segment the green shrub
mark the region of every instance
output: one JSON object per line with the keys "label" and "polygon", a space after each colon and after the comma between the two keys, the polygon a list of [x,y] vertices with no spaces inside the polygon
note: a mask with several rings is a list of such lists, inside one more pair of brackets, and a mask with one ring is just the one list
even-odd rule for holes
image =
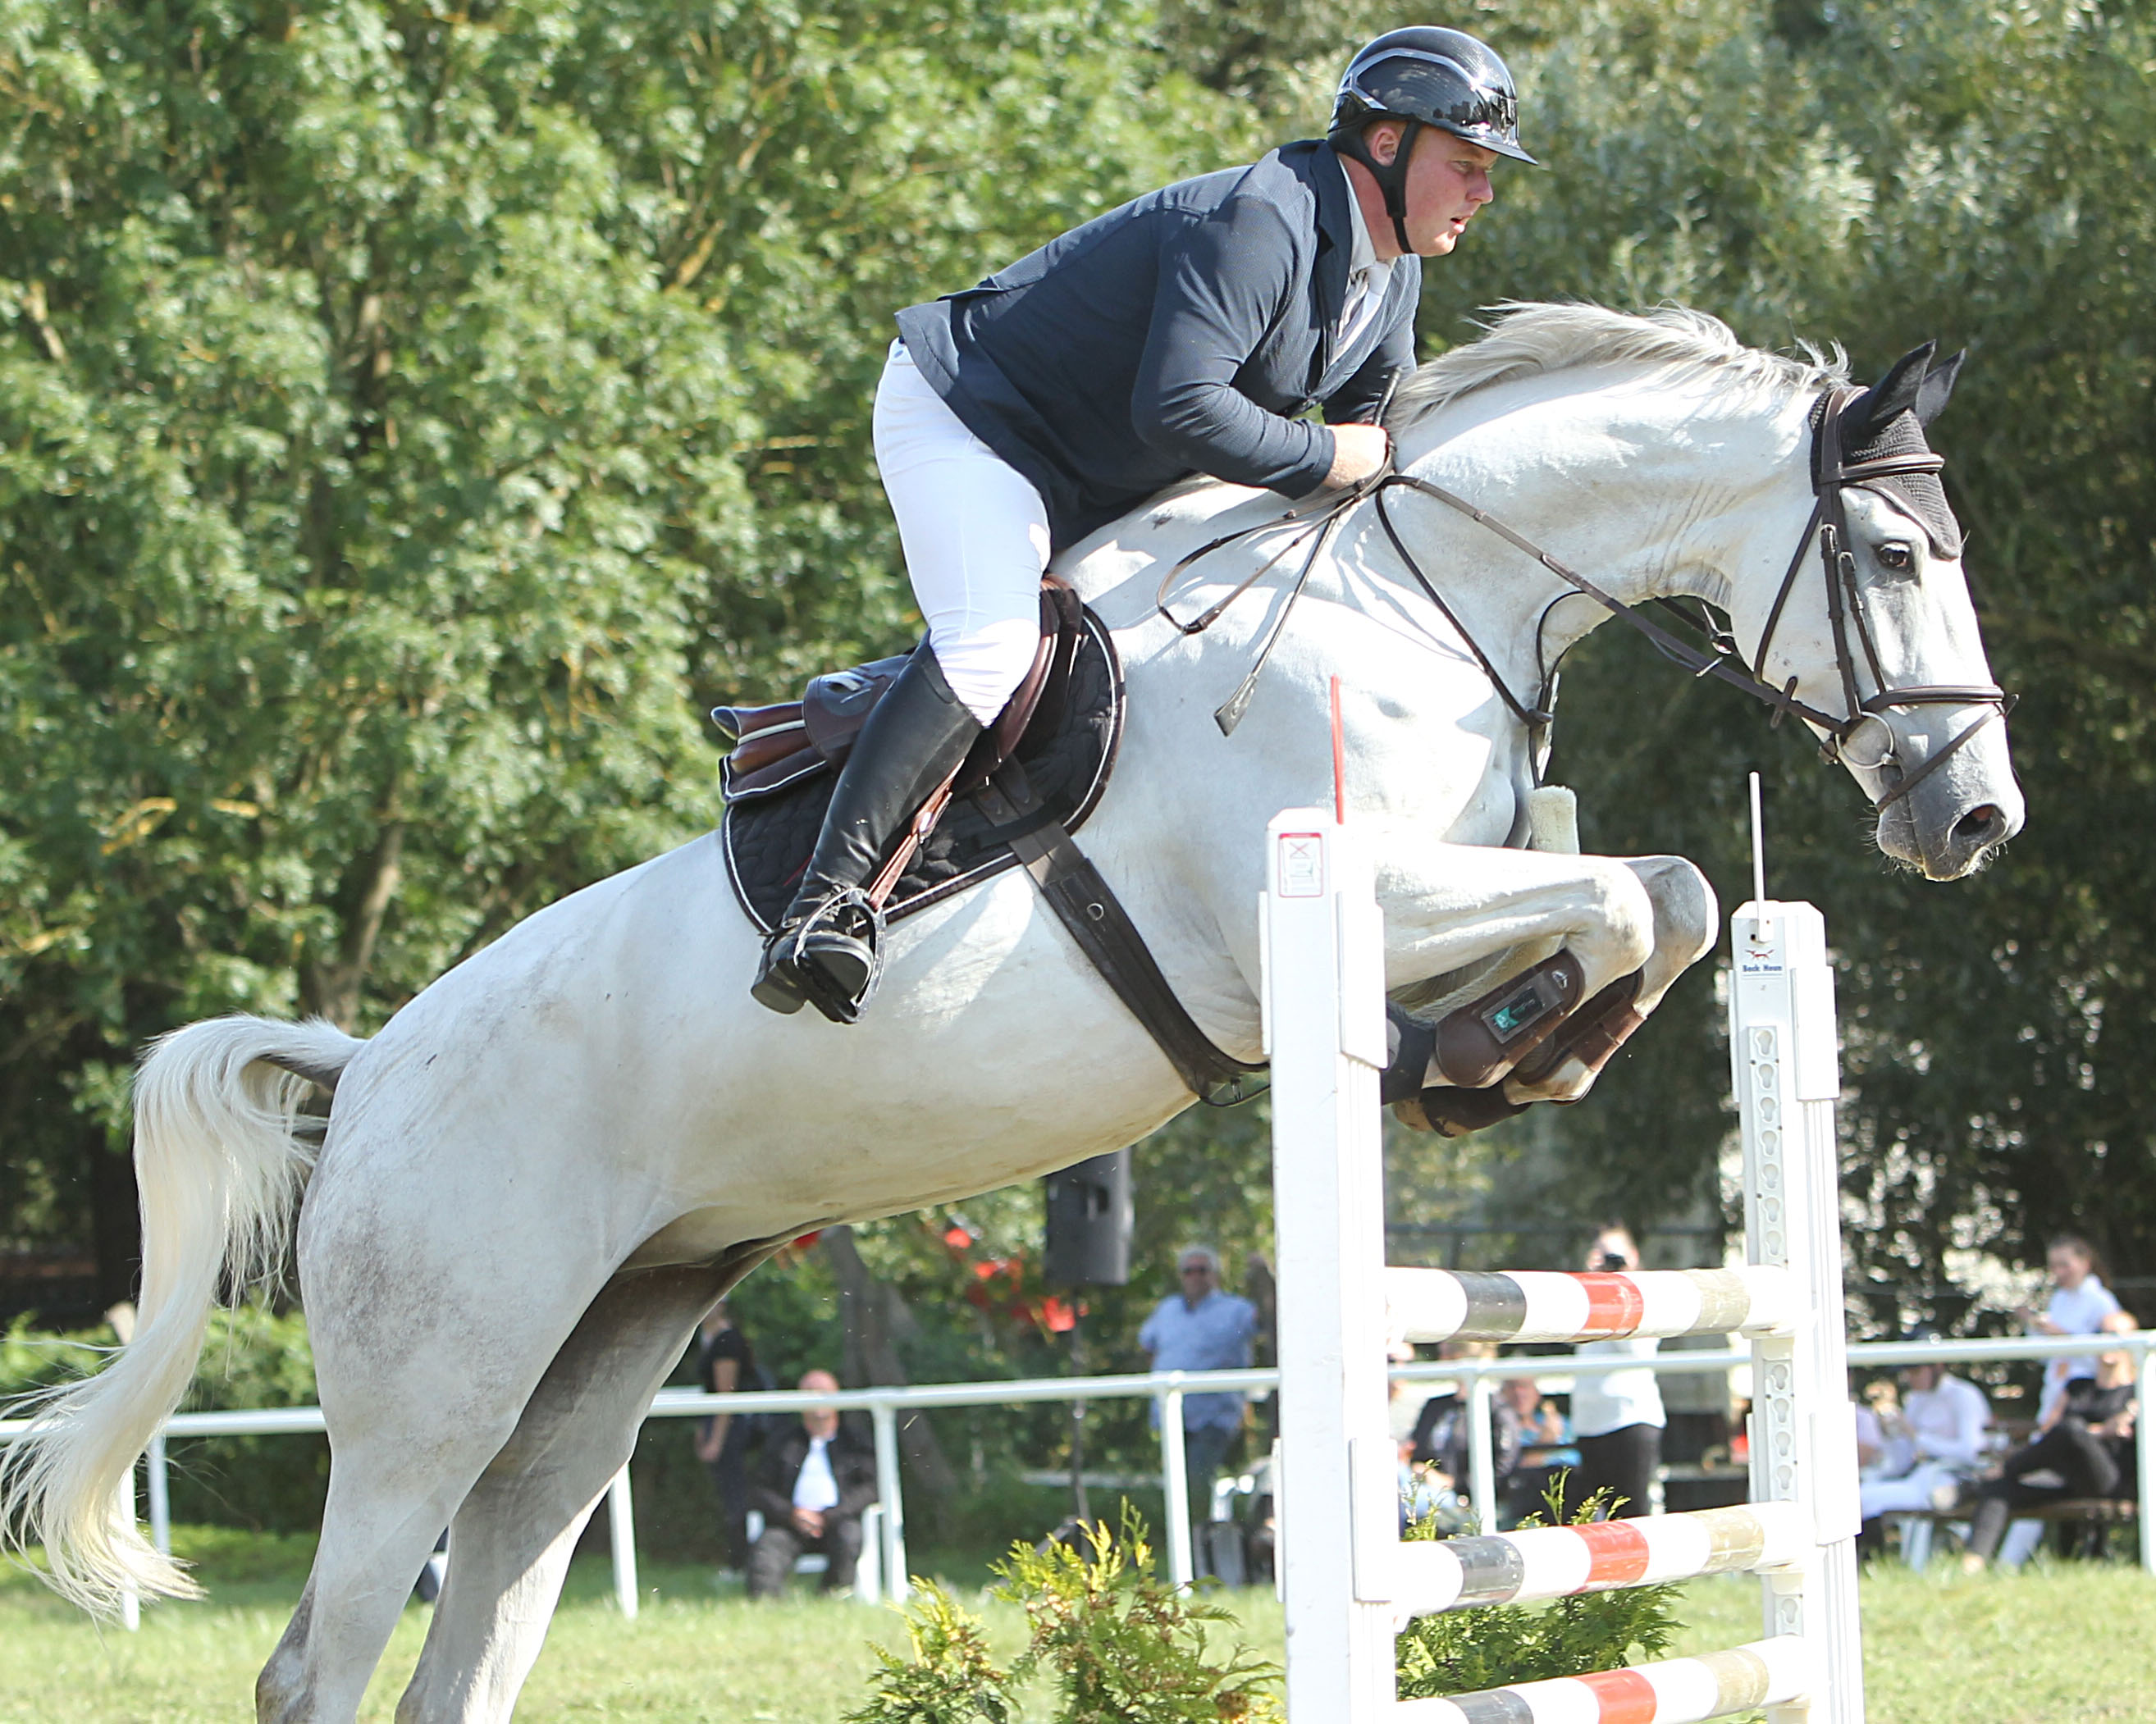
{"label": "green shrub", "polygon": [[921,1581],[905,1617],[911,1656],[904,1660],[880,1646],[871,1647],[880,1667],[871,1679],[874,1691],[867,1706],[845,1715],[846,1724],[1007,1724],[1012,1714],[1009,1673],[998,1670],[988,1652],[981,1624],[934,1581]]}
{"label": "green shrub", "polygon": [[849,1716],[848,1724],[1000,1724],[1011,1715],[1013,1691],[1045,1670],[1059,1688],[1053,1724],[1279,1724],[1278,1670],[1237,1644],[1223,1663],[1208,1655],[1208,1629],[1235,1620],[1222,1607],[1200,1603],[1157,1577],[1143,1524],[1126,1504],[1118,1536],[1101,1521],[1083,1527],[1081,1547],[1058,1542],[1039,1550],[1018,1543],[996,1570],[1004,1581],[993,1594],[1024,1609],[1030,1632],[1029,1647],[1006,1670],[998,1670],[988,1654],[978,1622],[932,1583],[906,1615],[913,1656],[905,1660],[880,1650],[870,1702]]}
{"label": "green shrub", "polygon": [[[1619,1668],[1636,1653],[1650,1659],[1665,1652],[1681,1626],[1672,1614],[1681,1588],[1674,1584],[1656,1584],[1561,1598],[1540,1606],[1500,1605],[1418,1618],[1396,1640],[1399,1698],[1403,1700],[1442,1696],[1497,1686]],[[1537,1514],[1522,1522],[1522,1529],[1552,1523],[1562,1514],[1562,1473],[1546,1489],[1548,1520]],[[1599,1491],[1578,1506],[1571,1524],[1585,1524],[1612,1505],[1609,1493]],[[1407,1537],[1433,1540],[1438,1535],[1434,1515],[1411,1522]]]}

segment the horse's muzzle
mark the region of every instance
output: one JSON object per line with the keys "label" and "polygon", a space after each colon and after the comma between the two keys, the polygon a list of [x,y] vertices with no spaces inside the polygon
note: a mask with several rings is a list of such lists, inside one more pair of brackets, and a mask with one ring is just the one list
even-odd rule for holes
{"label": "horse's muzzle", "polygon": [[1933,881],[1955,881],[1977,871],[2023,827],[2025,810],[2019,789],[2009,781],[2002,793],[1997,787],[1964,789],[1951,783],[1921,787],[1904,801],[1880,811],[1876,836],[1880,849]]}

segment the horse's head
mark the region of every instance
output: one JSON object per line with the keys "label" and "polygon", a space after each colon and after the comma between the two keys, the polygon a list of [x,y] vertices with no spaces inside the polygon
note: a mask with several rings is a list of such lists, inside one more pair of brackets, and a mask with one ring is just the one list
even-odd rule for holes
{"label": "horse's head", "polygon": [[1784,695],[1875,803],[1879,848],[1933,880],[1958,879],[1977,870],[2022,826],[2025,806],[2010,767],[2004,719],[2009,700],[1991,679],[1962,564],[1963,535],[1945,497],[1925,430],[1951,394],[1960,358],[1934,367],[1929,343],[1902,357],[1868,391],[1839,384],[1818,398],[1812,414],[1811,481],[1817,500],[1810,526],[1779,582],[1754,591],[1733,620],[1763,679]]}

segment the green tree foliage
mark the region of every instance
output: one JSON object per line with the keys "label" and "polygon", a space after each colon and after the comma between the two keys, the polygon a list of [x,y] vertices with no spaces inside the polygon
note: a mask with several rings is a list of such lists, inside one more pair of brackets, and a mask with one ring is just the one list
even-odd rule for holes
{"label": "green tree foliage", "polygon": [[[1748,893],[1742,773],[1758,767],[1768,781],[1773,890],[1821,903],[1842,965],[1850,1236],[1877,1322],[1928,1307],[1958,1320],[1970,1304],[1961,1253],[1976,1246],[2035,1262],[2051,1229],[2085,1229],[2128,1272],[2148,1273],[2156,1226],[2148,1134],[2152,957],[2138,849],[2154,835],[2147,740],[2152,548],[2151,357],[2144,299],[2156,214],[2145,194],[2156,33],[2144,5],[1791,4],[1749,8],[1605,1],[1508,9],[1497,36],[1527,69],[1528,131],[1549,172],[1512,177],[1460,255],[1430,273],[1423,323],[1432,345],[1460,338],[1473,308],[1508,296],[1573,294],[1635,305],[1673,297],[1717,311],[1753,341],[1842,341],[1861,378],[1929,337],[1973,357],[1952,410],[1937,428],[1995,673],[2024,697],[2013,724],[2029,831],[1979,880],[1935,888],[1881,868],[1855,788],[1727,692],[1687,683],[1612,629],[1577,655],[1558,727],[1555,777],[1579,787],[1588,845],[1620,853],[1676,849],[1702,863],[1730,906]],[[1568,1174],[1553,1209],[1650,1218],[1692,1194],[1712,1198],[1717,1149],[1728,1126],[1722,1072],[1698,1050],[1718,1033],[1719,1008],[1705,969],[1680,984],[1647,1033],[1561,1126]]]}
{"label": "green tree foliage", "polygon": [[[1234,158],[1237,114],[1219,105],[1214,131],[1149,125],[1178,85],[1125,0],[1003,9],[868,4],[822,10],[543,0],[444,13],[377,0],[116,8],[88,0],[13,0],[0,10],[0,1103],[8,1233],[81,1237],[133,1208],[122,1160],[126,1064],[151,1034],[224,1009],[312,1010],[369,1027],[437,972],[549,900],[694,833],[716,814],[698,697],[775,692],[804,670],[894,645],[914,627],[866,449],[867,400],[896,307],[964,280],[1142,185]],[[126,1293],[131,1239],[105,1244],[108,1297]]]}
{"label": "green tree foliage", "polygon": [[[320,1009],[362,1029],[529,910],[708,824],[716,808],[696,709],[901,642],[914,627],[867,445],[868,398],[896,307],[963,283],[1128,193],[1315,128],[1341,54],[1397,18],[1326,0],[1209,8],[1178,0],[851,0],[815,12],[728,0],[493,0],[447,13],[391,0],[0,1],[0,1235],[97,1244],[110,1299],[127,1290],[125,1068],[149,1035],[212,1011]],[[2131,1272],[2149,1260],[2152,967],[2137,847],[2150,837],[2151,367],[2146,313],[2155,23],[2144,1],[1483,0],[1458,14],[1512,59],[1542,171],[1503,169],[1498,203],[1426,278],[1424,351],[1462,338],[1474,310],[1509,295],[1696,303],[1761,343],[1840,339],[1866,375],[1928,336],[1974,351],[1958,402],[1938,428],[1998,674],[2025,695],[2015,725],[2031,828],[1985,879],[1938,890],[1883,871],[1865,845],[1855,792],[1727,692],[1687,684],[1609,630],[1577,655],[1558,733],[1558,777],[1578,785],[1591,846],[1693,854],[1732,902],[1743,894],[1742,770],[1768,774],[1775,889],[1822,903],[1843,959],[1853,1239],[1881,1321],[1914,1301],[1959,1313],[1958,1252],[1981,1245],[2030,1260],[2051,1228],[2080,1225]],[[1726,1116],[1711,976],[1686,980],[1586,1106],[1548,1127],[1565,1172],[1543,1196],[1553,1217],[1711,1203]],[[1208,1234],[1230,1255],[1265,1237],[1263,1140],[1234,1116],[1184,1121],[1142,1162],[1147,1251]],[[953,1301],[952,1272],[905,1224],[861,1246]],[[964,1320],[922,1347],[989,1346]]]}

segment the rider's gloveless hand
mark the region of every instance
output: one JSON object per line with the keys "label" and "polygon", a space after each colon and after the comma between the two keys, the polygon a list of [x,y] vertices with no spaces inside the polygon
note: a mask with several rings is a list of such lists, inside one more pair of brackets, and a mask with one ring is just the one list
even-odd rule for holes
{"label": "rider's gloveless hand", "polygon": [[1391,445],[1389,434],[1380,426],[1348,423],[1331,426],[1335,440],[1333,459],[1325,482],[1327,488],[1342,489],[1369,478],[1382,469],[1389,457]]}

